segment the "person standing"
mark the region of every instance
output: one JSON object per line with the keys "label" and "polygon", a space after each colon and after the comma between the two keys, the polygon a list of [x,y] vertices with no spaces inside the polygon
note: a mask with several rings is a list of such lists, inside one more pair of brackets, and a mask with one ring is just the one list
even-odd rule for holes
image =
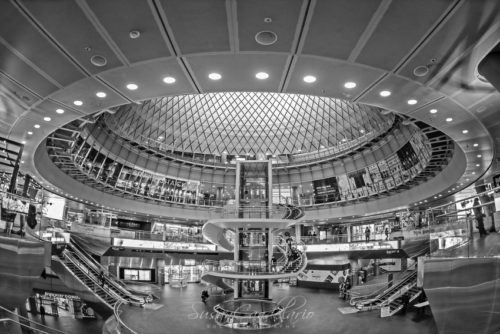
{"label": "person standing", "polygon": [[386,240],[389,240],[389,229],[386,225],[385,230]]}
{"label": "person standing", "polygon": [[484,212],[483,214],[482,209],[480,206],[479,199],[475,197],[473,204],[473,209],[476,221],[477,221],[477,227],[479,230],[480,237],[488,235],[484,227]]}
{"label": "person standing", "polygon": [[366,227],[365,232],[365,239],[367,242],[370,241],[370,236],[371,232],[369,227]]}

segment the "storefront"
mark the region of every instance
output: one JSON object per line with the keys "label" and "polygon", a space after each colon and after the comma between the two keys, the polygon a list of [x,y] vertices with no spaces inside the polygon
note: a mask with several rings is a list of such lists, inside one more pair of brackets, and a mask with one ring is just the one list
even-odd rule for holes
{"label": "storefront", "polygon": [[164,283],[170,283],[173,281],[178,281],[182,280],[187,283],[197,283],[201,281],[201,277],[203,266],[194,259],[182,259],[179,264],[173,264],[166,266],[165,265]]}
{"label": "storefront", "polygon": [[155,282],[156,274],[156,270],[154,269],[129,268],[119,268],[119,278],[123,280],[130,281],[153,283]]}
{"label": "storefront", "polygon": [[[385,219],[377,222],[372,222],[367,224],[363,224],[355,225],[351,226],[351,241],[355,242],[356,241],[364,241],[368,239],[371,240],[384,240],[387,238],[386,233],[386,228],[389,235],[391,231],[391,227],[389,221],[390,220]],[[367,229],[370,231],[367,237]]]}
{"label": "storefront", "polygon": [[30,296],[26,302],[26,310],[34,314],[43,313],[43,315],[58,317],[72,317],[77,319],[90,318],[96,318],[96,315],[93,309],[77,296],[75,295],[43,291],[37,291],[34,295]]}

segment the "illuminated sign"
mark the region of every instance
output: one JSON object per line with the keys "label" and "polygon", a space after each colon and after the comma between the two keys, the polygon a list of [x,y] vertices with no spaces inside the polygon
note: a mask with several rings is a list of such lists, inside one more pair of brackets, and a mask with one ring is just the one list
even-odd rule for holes
{"label": "illuminated sign", "polygon": [[323,244],[307,245],[306,252],[338,252],[357,251],[372,250],[387,249],[391,249],[399,251],[398,248],[399,248],[398,241],[391,240],[389,241],[381,241],[363,242],[355,243],[333,244]]}
{"label": "illuminated sign", "polygon": [[166,250],[164,249],[173,250],[197,250],[216,251],[216,246],[212,244],[193,243],[177,242],[160,241],[148,240],[126,239],[122,238],[113,238],[112,245],[114,247],[120,247],[140,249],[157,249]]}

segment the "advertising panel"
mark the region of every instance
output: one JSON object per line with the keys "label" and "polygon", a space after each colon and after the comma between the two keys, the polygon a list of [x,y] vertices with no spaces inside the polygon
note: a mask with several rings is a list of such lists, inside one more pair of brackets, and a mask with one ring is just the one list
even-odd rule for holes
{"label": "advertising panel", "polygon": [[332,202],[340,200],[340,194],[338,185],[336,177],[331,177],[326,179],[316,180],[313,181],[313,187],[315,198],[315,203],[325,203]]}

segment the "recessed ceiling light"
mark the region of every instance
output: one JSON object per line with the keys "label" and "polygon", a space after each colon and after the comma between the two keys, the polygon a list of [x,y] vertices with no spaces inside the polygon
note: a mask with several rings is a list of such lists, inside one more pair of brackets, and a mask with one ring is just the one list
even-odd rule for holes
{"label": "recessed ceiling light", "polygon": [[269,74],[265,72],[260,72],[256,73],[255,77],[258,79],[263,80],[269,78]]}
{"label": "recessed ceiling light", "polygon": [[417,100],[415,99],[411,99],[406,102],[410,105],[414,105],[417,104]]}
{"label": "recessed ceiling light", "polygon": [[386,97],[387,97],[391,95],[391,92],[386,90],[383,91],[382,90],[379,94],[381,95],[379,96]]}
{"label": "recessed ceiling light", "polygon": [[21,162],[21,164],[24,164],[25,163],[23,159]]}
{"label": "recessed ceiling light", "polygon": [[433,114],[437,113],[437,109],[431,109],[428,111],[432,114]]}
{"label": "recessed ceiling light", "polygon": [[126,85],[126,88],[130,90],[136,90],[138,89],[138,85],[134,83],[130,83]]}
{"label": "recessed ceiling light", "polygon": [[167,84],[172,84],[176,82],[176,79],[174,77],[168,76],[163,78],[163,82]]}
{"label": "recessed ceiling light", "polygon": [[467,134],[468,132],[468,130],[463,130],[462,132],[463,134]]}
{"label": "recessed ceiling light", "polygon": [[363,133],[366,131],[363,129],[361,129],[360,132]]}
{"label": "recessed ceiling light", "polygon": [[446,122],[451,122],[454,120],[450,117],[448,117],[447,119],[446,117]]}
{"label": "recessed ceiling light", "polygon": [[313,83],[318,79],[314,76],[310,75],[306,75],[305,77],[304,75],[303,81],[307,83]]}
{"label": "recessed ceiling light", "polygon": [[32,135],[34,133],[32,131],[28,131],[27,133],[28,135]]}
{"label": "recessed ceiling light", "polygon": [[40,125],[39,124],[35,124],[34,127],[34,128],[38,128],[36,129],[40,128]]}
{"label": "recessed ceiling light", "polygon": [[473,146],[473,147],[477,147],[480,145],[478,143],[474,143]]}
{"label": "recessed ceiling light", "polygon": [[63,114],[65,111],[64,110],[59,108],[60,109],[56,109],[56,113],[61,114]]}
{"label": "recessed ceiling light", "polygon": [[82,106],[83,104],[83,102],[79,100],[75,100],[74,102],[73,100],[73,104],[77,106]]}
{"label": "recessed ceiling light", "polygon": [[26,145],[26,141],[25,141],[20,142],[24,145],[25,143]]}
{"label": "recessed ceiling light", "polygon": [[474,171],[470,174],[475,175],[476,173]]}
{"label": "recessed ceiling light", "polygon": [[478,154],[477,157],[480,158],[483,156],[480,154]]}
{"label": "recessed ceiling light", "polygon": [[45,122],[46,120],[47,122],[51,121],[51,118],[49,117],[45,117],[43,118]]}
{"label": "recessed ceiling light", "polygon": [[354,82],[346,82],[344,85],[344,87],[348,89],[352,89],[356,87],[358,85]]}
{"label": "recessed ceiling light", "polygon": [[220,80],[222,78],[221,74],[217,73],[213,72],[215,73],[211,73],[208,75],[209,79],[214,80]]}
{"label": "recessed ceiling light", "polygon": [[476,167],[480,167],[480,164],[476,164]]}
{"label": "recessed ceiling light", "polygon": [[97,92],[96,95],[98,98],[104,98],[108,95],[104,92]]}

